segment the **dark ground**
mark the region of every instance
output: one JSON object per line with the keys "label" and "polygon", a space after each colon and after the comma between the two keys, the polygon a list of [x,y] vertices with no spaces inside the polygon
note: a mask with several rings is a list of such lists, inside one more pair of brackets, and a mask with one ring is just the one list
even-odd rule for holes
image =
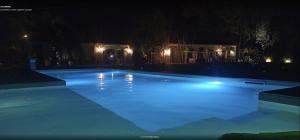
{"label": "dark ground", "polygon": [[275,94],[279,95],[283,95],[287,96],[298,97],[300,98],[300,86],[295,87],[291,88],[276,90],[261,92],[264,93],[274,94],[277,95]]}
{"label": "dark ground", "polygon": [[8,68],[0,68],[0,85],[11,84],[16,84],[29,83],[42,82],[46,82],[61,81],[61,80],[44,75],[26,68],[20,67],[10,67]]}

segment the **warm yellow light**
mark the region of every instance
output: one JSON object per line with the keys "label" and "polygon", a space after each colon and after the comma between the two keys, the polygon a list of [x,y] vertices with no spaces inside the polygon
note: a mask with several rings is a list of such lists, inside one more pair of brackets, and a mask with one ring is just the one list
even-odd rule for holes
{"label": "warm yellow light", "polygon": [[105,50],[105,48],[99,45],[96,45],[95,48],[95,53],[103,53]]}
{"label": "warm yellow light", "polygon": [[166,48],[165,50],[164,48],[164,56],[170,56],[171,54],[171,49],[170,48]]}
{"label": "warm yellow light", "polygon": [[235,51],[231,50],[230,49],[230,54],[231,56],[235,56]]}
{"label": "warm yellow light", "polygon": [[24,33],[23,38],[28,38],[28,36],[29,35],[25,34]]}
{"label": "warm yellow light", "polygon": [[129,48],[125,48],[125,52],[128,54],[133,54],[133,50],[132,49],[128,47]]}
{"label": "warm yellow light", "polygon": [[284,63],[292,63],[292,59],[290,58],[284,58]]}
{"label": "warm yellow light", "polygon": [[269,63],[272,62],[272,58],[270,57],[266,57],[265,60],[265,62]]}
{"label": "warm yellow light", "polygon": [[216,48],[216,51],[218,55],[222,55],[222,49],[218,48],[217,50]]}

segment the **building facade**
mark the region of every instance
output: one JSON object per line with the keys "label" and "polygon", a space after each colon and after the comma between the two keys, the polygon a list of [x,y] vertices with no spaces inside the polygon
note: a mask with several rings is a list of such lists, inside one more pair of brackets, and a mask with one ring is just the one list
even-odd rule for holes
{"label": "building facade", "polygon": [[[157,49],[148,56],[147,55],[148,63],[153,63],[153,64],[157,63],[174,64],[186,64],[201,63],[224,62],[236,62],[236,45],[230,45],[208,44],[184,44],[170,43],[160,47],[156,47]],[[92,43],[84,43],[80,46],[82,46],[84,55],[86,56],[87,61],[93,62],[95,64],[133,64],[132,58],[133,50],[128,44],[114,44]]]}
{"label": "building facade", "polygon": [[84,56],[86,56],[86,61],[91,62],[93,62],[93,64],[132,64],[132,57],[133,51],[128,44],[113,44],[95,43],[83,43],[81,45],[83,52]]}
{"label": "building facade", "polygon": [[157,52],[154,52],[151,56],[153,63],[158,63],[177,64],[200,63],[222,62],[234,62],[236,59],[236,45],[230,45],[208,44],[181,44],[172,43],[165,45],[162,49]]}

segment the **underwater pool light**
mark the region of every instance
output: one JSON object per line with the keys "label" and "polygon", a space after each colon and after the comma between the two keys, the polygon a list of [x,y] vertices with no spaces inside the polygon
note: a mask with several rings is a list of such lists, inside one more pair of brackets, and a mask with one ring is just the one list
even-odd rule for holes
{"label": "underwater pool light", "polygon": [[216,85],[219,85],[223,83],[219,81],[213,81],[208,83]]}

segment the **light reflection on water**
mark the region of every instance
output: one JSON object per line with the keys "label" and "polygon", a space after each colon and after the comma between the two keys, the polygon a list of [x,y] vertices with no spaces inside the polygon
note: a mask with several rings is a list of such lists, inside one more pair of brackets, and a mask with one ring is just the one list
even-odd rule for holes
{"label": "light reflection on water", "polygon": [[133,79],[134,79],[132,74],[126,74],[125,77],[125,81],[127,81],[127,85],[129,93],[130,92],[132,92],[133,86]]}
{"label": "light reflection on water", "polygon": [[[115,79],[113,78],[118,78],[118,74],[117,76],[114,72],[112,72],[109,74],[110,73],[104,74],[106,73],[101,73],[97,74],[98,87],[100,90],[101,91],[105,90],[106,87],[107,89],[107,84],[109,84],[108,82],[112,81]],[[124,79],[126,83],[126,86],[129,92],[132,92],[133,90],[133,82],[134,78],[133,74],[125,74],[124,77],[126,79]],[[111,78],[111,79],[109,78],[110,76]]]}
{"label": "light reflection on water", "polygon": [[111,80],[114,80],[114,73],[112,71],[111,76]]}
{"label": "light reflection on water", "polygon": [[99,83],[99,87],[101,91],[104,90],[104,86],[105,82],[104,81],[105,75],[103,73],[99,73],[101,74],[98,74],[98,79],[100,80]]}

